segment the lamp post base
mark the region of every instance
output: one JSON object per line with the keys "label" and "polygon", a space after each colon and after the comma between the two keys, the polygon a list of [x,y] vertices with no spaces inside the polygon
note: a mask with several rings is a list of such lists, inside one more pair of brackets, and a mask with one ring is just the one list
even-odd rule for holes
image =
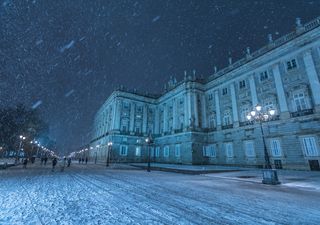
{"label": "lamp post base", "polygon": [[264,169],[263,172],[263,178],[262,182],[263,184],[276,185],[281,184],[281,183],[278,178],[277,171],[278,170],[272,169]]}

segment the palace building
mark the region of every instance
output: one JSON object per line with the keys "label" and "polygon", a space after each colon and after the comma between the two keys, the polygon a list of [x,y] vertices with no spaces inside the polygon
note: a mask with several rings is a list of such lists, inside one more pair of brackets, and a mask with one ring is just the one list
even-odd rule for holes
{"label": "palace building", "polygon": [[[245,57],[233,63],[230,57],[228,67],[218,71],[215,67],[215,72],[207,78],[197,78],[195,72],[185,74],[183,81],[178,82],[172,77],[161,95],[139,94],[136,90],[128,91],[121,87],[111,94],[95,115],[89,152],[91,158],[101,161],[106,161],[109,154],[111,162],[147,162],[150,149],[152,162],[188,164],[205,164],[262,167],[266,162],[266,155],[274,168],[282,168],[312,170],[319,170],[320,150],[320,17],[303,25],[299,19],[296,20],[296,30],[274,41],[270,34],[267,45],[253,53],[247,48]],[[275,114],[263,120],[255,122],[246,118],[256,105],[261,105],[261,113],[274,108]],[[148,136],[152,137],[153,142],[148,144],[145,141]]]}

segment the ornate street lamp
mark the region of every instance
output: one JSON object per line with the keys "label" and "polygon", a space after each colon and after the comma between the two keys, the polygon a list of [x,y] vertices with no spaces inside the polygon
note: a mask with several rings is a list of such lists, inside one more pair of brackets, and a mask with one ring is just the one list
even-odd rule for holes
{"label": "ornate street lamp", "polygon": [[147,145],[148,149],[148,164],[147,171],[150,172],[150,163],[151,157],[150,159],[151,153],[150,155],[151,151],[151,145],[153,142],[153,140],[151,134],[149,134],[149,136],[145,139],[145,143],[146,142],[148,146]]}
{"label": "ornate street lamp", "polygon": [[110,141],[107,143],[108,148],[107,159],[106,163],[106,167],[110,166],[109,165],[110,155],[112,148],[113,143]]}
{"label": "ornate street lamp", "polygon": [[19,137],[20,139],[19,148],[17,152],[16,160],[17,162],[20,157],[21,149],[23,145],[23,141],[27,138],[25,136],[21,135]]}
{"label": "ornate street lamp", "polygon": [[263,128],[262,123],[270,121],[275,114],[275,110],[273,109],[267,110],[263,110],[261,105],[256,105],[254,109],[247,115],[247,119],[252,122],[255,123],[259,123],[263,142],[265,163],[263,173],[263,179],[262,183],[267,184],[280,184],[279,180],[278,179],[277,172],[274,168],[273,170],[272,168],[268,151],[266,146]]}

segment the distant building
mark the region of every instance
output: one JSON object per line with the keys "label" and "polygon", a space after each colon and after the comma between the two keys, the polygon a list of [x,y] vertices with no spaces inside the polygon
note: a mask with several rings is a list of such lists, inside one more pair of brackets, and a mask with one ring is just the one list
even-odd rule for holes
{"label": "distant building", "polygon": [[259,124],[249,123],[246,117],[253,107],[259,104],[265,109],[276,109],[276,114],[271,121],[262,123],[268,153],[273,167],[282,168],[319,170],[320,150],[320,85],[319,81],[320,71],[320,17],[304,25],[297,19],[295,31],[275,40],[269,35],[269,41],[267,45],[255,52],[246,51],[246,56],[235,63],[229,57],[229,66],[219,71],[215,68],[215,73],[206,79],[197,78],[195,72],[185,73],[184,81],[178,82],[172,77],[165,89],[164,93],[158,96],[153,96],[149,94],[140,94],[135,91],[128,91],[121,87],[112,93],[96,114],[93,127],[93,136],[90,146],[90,158],[106,161],[108,149],[107,142],[113,142],[110,153],[111,162],[146,162],[148,154],[145,139],[150,133],[154,140],[151,149],[151,158],[153,162],[191,164],[213,164],[222,165],[257,166],[261,167],[265,164],[263,140]]}

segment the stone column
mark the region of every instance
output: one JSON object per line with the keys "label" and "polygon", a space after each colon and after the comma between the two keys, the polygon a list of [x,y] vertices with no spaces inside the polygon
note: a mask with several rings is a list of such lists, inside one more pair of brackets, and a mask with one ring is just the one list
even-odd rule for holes
{"label": "stone column", "polygon": [[130,132],[134,132],[134,128],[135,116],[135,103],[131,102],[130,113],[130,129],[129,127],[130,131],[129,129]]}
{"label": "stone column", "polygon": [[231,83],[230,86],[231,96],[232,106],[233,122],[233,123],[235,127],[239,126],[238,112],[237,103],[236,95],[235,90],[234,83]]}
{"label": "stone column", "polygon": [[172,127],[173,125],[173,132],[176,128],[177,130],[177,123],[178,119],[177,112],[177,100],[175,97],[172,101],[172,108],[173,122]]}
{"label": "stone column", "polygon": [[257,96],[256,87],[253,75],[250,75],[249,78],[249,82],[251,95],[252,101],[252,106],[254,107],[258,104],[258,100]]}
{"label": "stone column", "polygon": [[189,125],[188,121],[189,121],[188,105],[188,100],[187,93],[185,93],[184,96],[184,126],[186,129]]}
{"label": "stone column", "polygon": [[157,107],[155,107],[155,115],[154,130],[155,134],[159,134],[160,133],[159,130],[160,125],[159,112],[159,108]]}
{"label": "stone column", "polygon": [[201,100],[202,105],[201,103],[202,122],[202,128],[206,128],[208,127],[207,124],[207,117],[206,104],[206,100],[205,95],[204,93],[201,97],[202,101]]}
{"label": "stone column", "polygon": [[147,105],[144,105],[143,108],[143,118],[142,122],[143,120],[142,129],[142,133],[147,133],[147,113],[148,109]]}
{"label": "stone column", "polygon": [[168,128],[167,130],[168,123],[167,114],[167,108],[166,104],[163,104],[163,132],[167,132]]}
{"label": "stone column", "polygon": [[199,123],[198,108],[197,93],[195,92],[192,93],[193,97],[193,106],[194,120],[195,118],[194,125],[195,127],[199,127]]}
{"label": "stone column", "polygon": [[314,63],[311,53],[311,50],[309,50],[304,53],[303,58],[306,70],[307,75],[308,77],[311,90],[314,104],[315,104],[315,108],[316,112],[320,112],[320,93],[319,95],[320,90],[320,86],[319,79]]}
{"label": "stone column", "polygon": [[114,124],[113,125],[113,129],[116,130],[120,130],[120,126],[121,112],[121,100],[116,100],[115,103],[115,113],[113,119]]}
{"label": "stone column", "polygon": [[215,92],[215,99],[216,115],[216,119],[217,129],[221,129],[221,115],[220,108],[219,93],[217,89]]}
{"label": "stone column", "polygon": [[187,93],[187,101],[188,105],[187,103],[188,108],[187,106],[188,116],[188,123],[187,121],[188,128],[191,124],[191,119],[193,115],[192,112],[192,103],[191,94],[189,90]]}
{"label": "stone column", "polygon": [[280,114],[281,118],[284,119],[289,118],[288,106],[287,105],[285,94],[282,81],[278,64],[274,64],[272,68],[275,84],[277,93],[278,101],[279,102]]}

